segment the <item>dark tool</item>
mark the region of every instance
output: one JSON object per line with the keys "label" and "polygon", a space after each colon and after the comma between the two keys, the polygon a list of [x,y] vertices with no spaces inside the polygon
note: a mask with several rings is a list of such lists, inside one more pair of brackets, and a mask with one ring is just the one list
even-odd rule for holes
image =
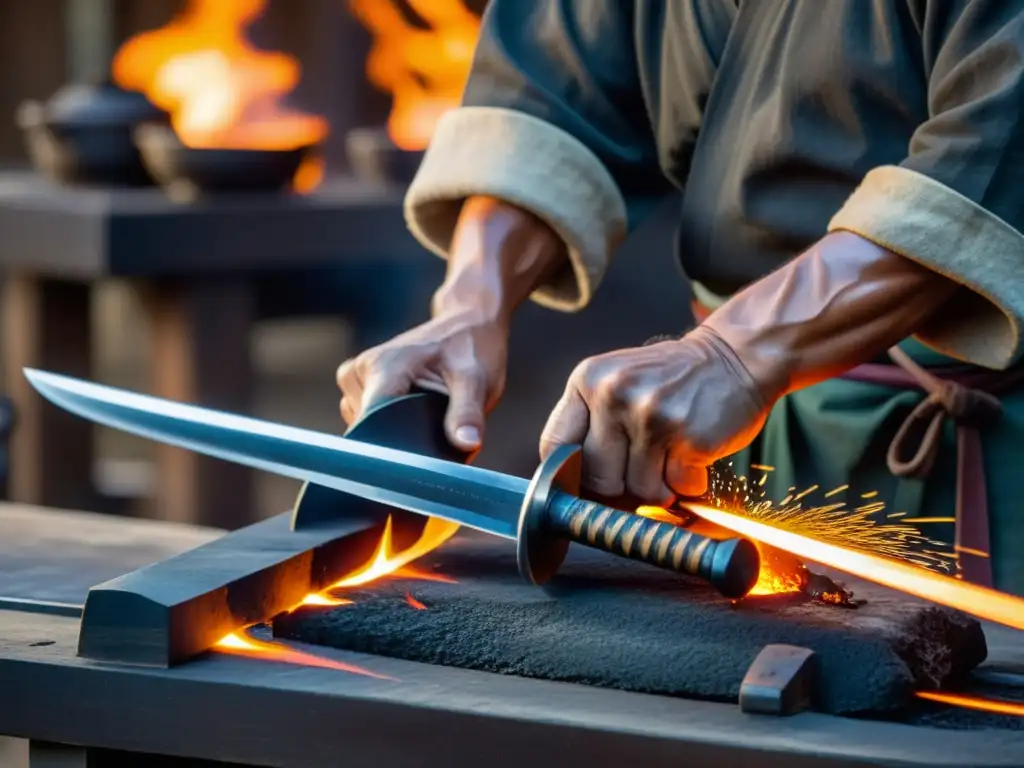
{"label": "dark tool", "polygon": [[557,571],[571,541],[707,580],[727,597],[743,597],[757,581],[760,555],[749,539],[712,540],[682,528],[579,498],[580,448],[567,445],[544,460],[531,481],[497,472],[338,437],[142,395],[40,371],[26,370],[26,376],[40,393],[59,406],[98,423],[225,460],[309,482],[416,513],[437,517],[517,541],[520,572],[530,583],[543,584]]}
{"label": "dark tool", "polygon": [[799,713],[811,705],[816,681],[816,655],[811,649],[791,645],[773,644],[764,647],[750,666],[741,684],[739,695],[739,706],[744,713],[785,716]]}

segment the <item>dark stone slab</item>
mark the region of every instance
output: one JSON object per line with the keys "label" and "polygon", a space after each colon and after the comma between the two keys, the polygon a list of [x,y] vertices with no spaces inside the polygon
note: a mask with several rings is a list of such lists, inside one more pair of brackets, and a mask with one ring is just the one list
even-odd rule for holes
{"label": "dark stone slab", "polygon": [[[986,657],[982,627],[972,618],[879,588],[857,588],[868,604],[856,610],[779,597],[751,599],[734,606],[707,586],[599,553],[575,547],[550,591],[523,585],[516,571],[514,548],[507,543],[474,535],[459,539],[434,556],[433,567],[459,581],[455,584],[395,579],[349,595],[356,603],[333,609],[306,609],[275,620],[275,635],[327,646],[449,666],[636,691],[720,701],[736,701],[741,682],[751,662],[766,644],[781,643],[814,649],[821,661],[815,708],[830,713],[886,712],[905,706],[916,689],[931,688],[962,678]],[[426,610],[414,608],[407,595],[426,606]]]}

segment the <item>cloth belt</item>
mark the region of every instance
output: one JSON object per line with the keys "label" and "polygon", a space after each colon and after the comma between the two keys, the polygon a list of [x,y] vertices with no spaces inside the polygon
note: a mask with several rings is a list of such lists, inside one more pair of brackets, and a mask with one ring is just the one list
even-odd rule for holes
{"label": "cloth belt", "polygon": [[[895,346],[888,353],[894,364],[867,363],[853,368],[839,378],[895,388],[923,391],[927,396],[910,413],[898,430],[888,449],[886,458],[888,470],[898,477],[919,478],[927,476],[933,466],[940,448],[943,428],[947,420],[955,422],[957,439],[957,463],[955,505],[955,545],[960,578],[991,589],[993,583],[987,490],[980,431],[996,423],[1003,412],[997,395],[1024,381],[1024,365],[1005,371],[992,371],[971,366],[953,366],[925,369]],[[707,318],[713,310],[696,299],[691,308],[698,323]]]}

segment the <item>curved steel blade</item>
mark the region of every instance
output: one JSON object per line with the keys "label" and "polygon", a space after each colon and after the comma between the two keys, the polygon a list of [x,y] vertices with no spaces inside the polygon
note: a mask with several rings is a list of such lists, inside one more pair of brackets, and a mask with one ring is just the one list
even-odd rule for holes
{"label": "curved steel blade", "polygon": [[416,513],[437,517],[505,538],[516,538],[518,512],[529,485],[527,480],[497,472],[359,442],[340,437],[126,391],[39,370],[24,369],[26,377],[41,395],[60,407],[92,421],[130,433],[264,471],[318,484]]}

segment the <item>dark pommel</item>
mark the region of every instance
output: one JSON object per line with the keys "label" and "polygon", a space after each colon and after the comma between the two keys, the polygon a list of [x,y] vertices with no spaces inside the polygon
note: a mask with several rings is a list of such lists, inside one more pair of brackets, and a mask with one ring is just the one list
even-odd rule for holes
{"label": "dark pommel", "polygon": [[522,509],[519,528],[519,565],[524,577],[534,583],[543,583],[554,574],[565,555],[568,542],[572,541],[625,557],[707,580],[726,597],[737,598],[746,595],[757,581],[760,563],[759,552],[753,543],[744,539],[713,540],[681,527],[578,498],[580,460],[579,447],[563,446],[544,461],[534,477]]}

